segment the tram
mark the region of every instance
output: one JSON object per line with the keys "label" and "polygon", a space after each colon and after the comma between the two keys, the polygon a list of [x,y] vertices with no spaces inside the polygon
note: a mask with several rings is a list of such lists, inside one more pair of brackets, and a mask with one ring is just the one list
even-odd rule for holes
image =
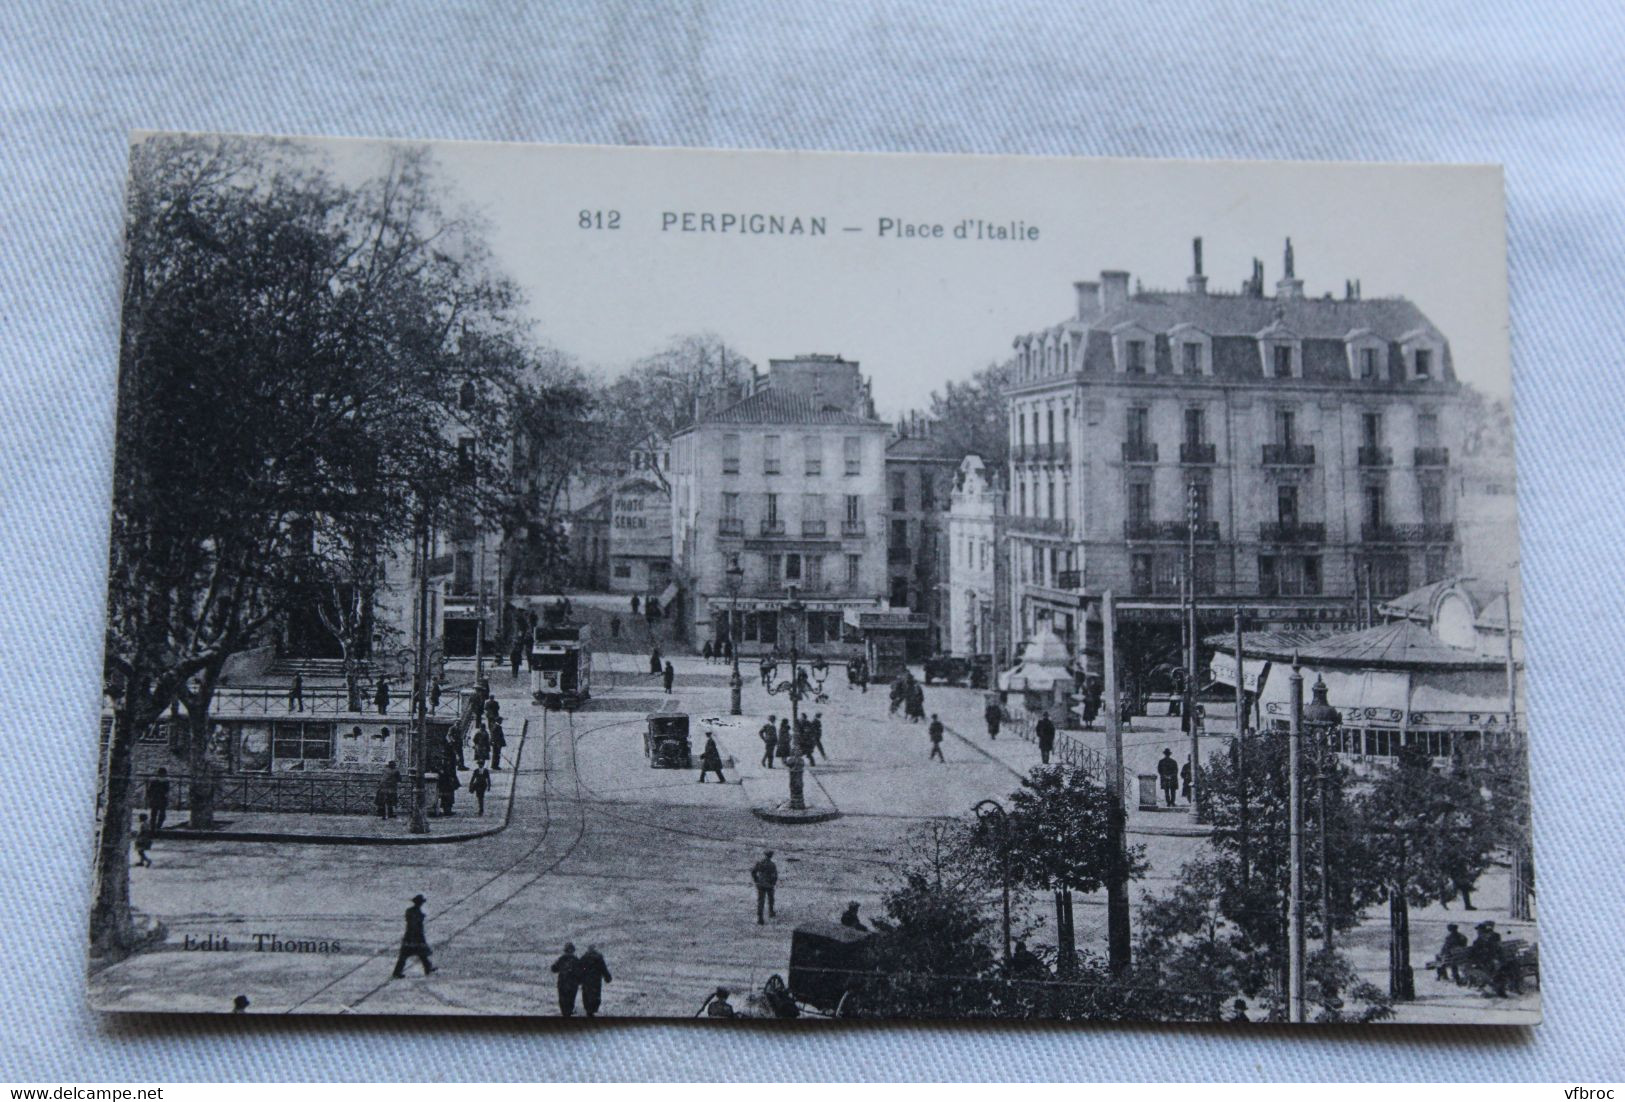
{"label": "tram", "polygon": [[589,626],[584,624],[542,623],[533,628],[532,644],[528,660],[533,700],[547,708],[573,710],[590,699],[592,663]]}

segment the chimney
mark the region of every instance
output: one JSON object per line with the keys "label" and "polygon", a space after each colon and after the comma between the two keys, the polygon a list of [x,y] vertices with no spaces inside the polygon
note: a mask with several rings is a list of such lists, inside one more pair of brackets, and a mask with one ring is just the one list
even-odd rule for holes
{"label": "chimney", "polygon": [[1243,292],[1247,297],[1261,298],[1264,278],[1264,268],[1262,263],[1257,257],[1252,260],[1252,275],[1244,282]]}
{"label": "chimney", "polygon": [[1076,293],[1076,315],[1078,321],[1086,321],[1099,307],[1099,283],[1092,281],[1075,281],[1074,286]]}
{"label": "chimney", "polygon": [[1126,271],[1102,270],[1099,296],[1101,313],[1109,313],[1127,303],[1130,274]]}
{"label": "chimney", "polygon": [[1202,239],[1199,235],[1193,239],[1193,274],[1187,278],[1187,288],[1190,293],[1201,295],[1206,294],[1207,286],[1207,278],[1203,273]]}
{"label": "chimney", "polygon": [[1276,285],[1277,297],[1285,299],[1301,299],[1303,295],[1303,280],[1295,278],[1295,258],[1290,236],[1285,241],[1283,261],[1284,267],[1284,276]]}

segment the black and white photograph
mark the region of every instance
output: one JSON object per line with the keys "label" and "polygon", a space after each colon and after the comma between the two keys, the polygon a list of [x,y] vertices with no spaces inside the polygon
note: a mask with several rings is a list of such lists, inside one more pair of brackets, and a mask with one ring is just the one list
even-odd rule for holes
{"label": "black and white photograph", "polygon": [[728,151],[147,133],[131,139],[125,217],[100,733],[79,734],[97,766],[88,989],[95,1009],[120,1012],[804,1020],[1031,1019],[1128,1023],[1530,1025],[1542,1020],[1501,173],[1496,167]]}

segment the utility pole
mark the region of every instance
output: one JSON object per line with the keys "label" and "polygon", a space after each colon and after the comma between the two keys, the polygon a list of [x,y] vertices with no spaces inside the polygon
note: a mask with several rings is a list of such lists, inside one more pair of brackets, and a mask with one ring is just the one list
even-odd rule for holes
{"label": "utility pole", "polygon": [[1199,516],[1196,484],[1192,483],[1187,491],[1187,519],[1186,592],[1189,598],[1188,621],[1188,652],[1185,658],[1187,674],[1185,686],[1184,714],[1187,720],[1191,777],[1191,803],[1193,816],[1200,820],[1199,801],[1199,786],[1200,756],[1197,707],[1198,624],[1195,585],[1195,538]]}
{"label": "utility pole", "polygon": [[1290,680],[1289,782],[1289,839],[1288,962],[1288,1020],[1297,1023],[1305,1022],[1305,955],[1303,909],[1303,833],[1300,779],[1303,706],[1303,679],[1299,662],[1295,653]]}
{"label": "utility pole", "polygon": [[425,811],[424,760],[426,738],[428,665],[427,646],[428,624],[428,576],[430,565],[429,525],[426,514],[420,511],[417,526],[417,604],[415,620],[414,688],[413,699],[414,715],[409,739],[408,766],[410,777],[408,831],[414,834],[425,834],[429,832]]}
{"label": "utility pole", "polygon": [[1109,803],[1107,822],[1110,876],[1107,883],[1109,965],[1114,975],[1126,975],[1131,967],[1130,919],[1126,870],[1126,810],[1123,783],[1124,772],[1123,743],[1117,692],[1115,648],[1115,610],[1113,592],[1106,589],[1101,598],[1104,705],[1109,754],[1108,761],[1107,794]]}
{"label": "utility pole", "polygon": [[479,568],[476,583],[477,590],[476,649],[476,685],[484,676],[484,623],[486,608],[484,580],[485,550],[483,538],[481,538],[479,549]]}
{"label": "utility pole", "polygon": [[1503,591],[1506,615],[1505,659],[1508,709],[1507,728],[1510,748],[1516,751],[1513,764],[1524,779],[1516,811],[1516,834],[1511,847],[1509,917],[1515,920],[1531,919],[1528,882],[1530,853],[1528,763],[1523,741],[1517,722],[1517,689],[1513,639],[1513,625],[1510,583],[1505,583]]}
{"label": "utility pole", "polygon": [[1235,689],[1236,728],[1235,763],[1239,816],[1240,870],[1244,887],[1250,884],[1250,861],[1249,806],[1246,766],[1246,728],[1247,710],[1244,684],[1243,641],[1243,611],[1238,603],[1234,616],[1234,640],[1236,664]]}

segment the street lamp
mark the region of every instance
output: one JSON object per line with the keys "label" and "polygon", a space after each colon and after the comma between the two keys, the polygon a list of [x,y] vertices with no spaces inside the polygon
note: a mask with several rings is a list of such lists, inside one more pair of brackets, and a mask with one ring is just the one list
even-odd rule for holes
{"label": "street lamp", "polygon": [[1002,925],[1004,960],[1007,977],[1012,966],[1009,854],[1009,820],[1007,812],[999,802],[993,799],[984,799],[975,805],[973,810],[980,824],[985,825],[991,824],[998,831],[999,839],[1003,906]]}
{"label": "street lamp", "polygon": [[1333,948],[1333,935],[1328,872],[1328,857],[1326,764],[1331,734],[1341,726],[1342,714],[1329,704],[1326,684],[1318,674],[1310,704],[1303,709],[1303,727],[1314,734],[1317,758],[1318,804],[1319,829],[1321,842],[1319,859],[1320,863],[1321,901],[1324,946],[1329,958]]}
{"label": "street lamp", "polygon": [[800,750],[799,704],[803,694],[799,657],[800,627],[807,608],[799,599],[798,586],[792,585],[787,588],[788,598],[781,608],[780,617],[787,630],[789,642],[790,680],[779,686],[768,685],[769,693],[787,692],[790,698],[792,715],[791,755],[786,760],[789,783],[789,811],[802,811],[806,809],[804,790],[804,764]]}
{"label": "street lamp", "polygon": [[732,671],[730,677],[730,715],[742,715],[742,680],[739,663],[738,642],[735,637],[738,623],[738,612],[737,603],[744,576],[744,571],[736,556],[725,571],[726,584],[730,599],[730,615],[727,639],[732,657]]}

